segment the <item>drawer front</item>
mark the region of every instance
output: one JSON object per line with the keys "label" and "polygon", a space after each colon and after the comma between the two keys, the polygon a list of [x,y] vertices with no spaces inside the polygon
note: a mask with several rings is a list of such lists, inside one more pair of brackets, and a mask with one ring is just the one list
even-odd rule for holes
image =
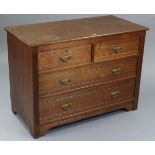
{"label": "drawer front", "polygon": [[40,123],[42,124],[47,123],[56,119],[61,118],[65,116],[71,115],[76,113],[94,108],[98,106],[109,105],[118,102],[120,102],[128,100],[133,100],[134,98],[135,79],[128,79],[124,80],[121,80],[116,82],[112,82],[105,84],[78,90],[79,91],[74,91],[71,93],[66,93],[62,95],[58,95],[51,97],[46,97],[40,98],[39,104],[40,116]]}
{"label": "drawer front", "polygon": [[49,70],[53,69],[62,68],[73,66],[81,64],[87,64],[91,62],[91,45],[83,45],[81,46],[73,47],[61,49],[57,49],[48,51],[39,52],[38,55],[38,61],[39,69],[40,73],[42,71]]}
{"label": "drawer front", "polygon": [[77,88],[88,86],[98,83],[101,83],[110,80],[115,80],[118,78],[122,78],[128,76],[132,76],[136,75],[137,61],[137,57],[129,57],[131,58],[113,61],[106,63],[100,63],[92,65],[90,65],[82,67],[78,67],[73,69],[69,69],[61,71],[56,71],[44,73],[39,74],[39,92],[40,96],[42,96],[53,93],[57,93],[61,91],[64,91]]}
{"label": "drawer front", "polygon": [[136,39],[128,38],[130,39],[121,39],[109,41],[101,42],[94,45],[94,60],[95,62],[106,61],[116,59],[122,58],[130,56],[138,55],[139,51],[139,41],[136,37]]}

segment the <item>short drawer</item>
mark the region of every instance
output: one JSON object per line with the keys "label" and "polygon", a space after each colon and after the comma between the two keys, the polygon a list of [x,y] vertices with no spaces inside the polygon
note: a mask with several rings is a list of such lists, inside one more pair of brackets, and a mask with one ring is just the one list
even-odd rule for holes
{"label": "short drawer", "polygon": [[65,91],[69,90],[83,87],[92,85],[97,83],[101,83],[110,80],[116,80],[117,78],[121,78],[129,76],[134,76],[136,75],[137,63],[137,57],[130,57],[130,58],[112,61],[105,63],[105,62],[92,65],[88,65],[86,66],[69,69],[68,69],[61,71],[56,71],[43,73],[39,74],[39,92],[40,96],[49,95],[47,94],[62,92],[60,91]]}
{"label": "short drawer", "polygon": [[127,39],[120,39],[108,41],[98,43],[94,44],[94,61],[96,62],[112,60],[114,59],[118,59],[130,56],[138,55],[139,51],[139,39],[137,38],[129,38]]}
{"label": "short drawer", "polygon": [[40,98],[39,105],[40,120],[40,124],[48,123],[48,122],[70,115],[74,114],[94,108],[98,106],[108,105],[124,101],[133,100],[134,98],[135,79],[134,78],[132,79],[128,79],[115,82],[111,82],[106,84],[103,84],[87,88],[76,91],[74,91],[71,93],[66,93],[62,95],[57,95],[52,97]]}
{"label": "short drawer", "polygon": [[43,51],[38,53],[38,62],[39,72],[47,70],[50,70],[60,68],[64,68],[72,66],[74,66],[82,64],[86,64],[91,62],[91,45],[82,45],[80,46],[72,47],[60,49],[55,49],[47,51]]}

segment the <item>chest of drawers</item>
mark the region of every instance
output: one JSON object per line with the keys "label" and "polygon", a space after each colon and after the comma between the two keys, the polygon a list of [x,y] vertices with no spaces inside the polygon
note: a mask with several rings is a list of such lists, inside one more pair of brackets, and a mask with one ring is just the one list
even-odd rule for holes
{"label": "chest of drawers", "polygon": [[10,82],[10,88],[12,111],[20,115],[27,124],[33,137],[38,137],[45,134],[49,129],[55,127],[87,118],[121,109],[124,109],[128,111],[137,109],[140,84],[141,71],[144,47],[145,36],[147,28],[127,21],[113,16],[103,16],[97,17],[67,21],[46,23],[7,27],[6,29],[7,33],[8,47]]}

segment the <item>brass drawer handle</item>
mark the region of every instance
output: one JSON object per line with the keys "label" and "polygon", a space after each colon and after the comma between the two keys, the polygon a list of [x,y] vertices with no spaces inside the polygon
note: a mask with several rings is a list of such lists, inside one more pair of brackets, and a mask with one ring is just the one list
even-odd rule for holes
{"label": "brass drawer handle", "polygon": [[118,96],[119,96],[120,92],[119,90],[117,91],[111,92],[110,95],[113,99],[114,98]]}
{"label": "brass drawer handle", "polygon": [[59,83],[63,85],[68,85],[71,81],[71,79],[62,79],[64,80],[59,80]]}
{"label": "brass drawer handle", "polygon": [[116,68],[112,70],[112,74],[115,75],[119,75],[121,71],[121,68]]}
{"label": "brass drawer handle", "polygon": [[61,107],[62,110],[69,110],[72,106],[72,104],[70,103],[65,103],[67,104],[62,104]]}
{"label": "brass drawer handle", "polygon": [[72,57],[71,55],[65,55],[59,58],[61,62],[65,63],[69,61]]}
{"label": "brass drawer handle", "polygon": [[112,49],[114,53],[119,53],[123,51],[123,48],[121,47],[116,47],[112,48]]}

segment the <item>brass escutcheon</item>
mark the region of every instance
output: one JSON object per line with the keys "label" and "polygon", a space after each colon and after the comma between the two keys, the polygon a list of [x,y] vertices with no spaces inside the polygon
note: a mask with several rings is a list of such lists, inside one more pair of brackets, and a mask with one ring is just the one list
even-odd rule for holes
{"label": "brass escutcheon", "polygon": [[112,93],[111,91],[110,96],[114,98],[118,96],[120,93],[120,91],[118,90],[113,92]]}
{"label": "brass escutcheon", "polygon": [[121,71],[121,68],[116,68],[112,70],[112,74],[115,75],[119,75]]}
{"label": "brass escutcheon", "polygon": [[67,104],[62,104],[61,107],[62,110],[69,110],[72,106],[72,104],[70,103],[65,103]]}
{"label": "brass escutcheon", "polygon": [[121,47],[116,47],[112,48],[112,49],[114,53],[119,53],[123,51],[123,48]]}
{"label": "brass escutcheon", "polygon": [[65,63],[69,61],[72,57],[71,55],[65,55],[59,58],[61,62]]}
{"label": "brass escutcheon", "polygon": [[62,79],[64,80],[59,80],[59,83],[63,85],[68,85],[71,81],[71,79]]}

